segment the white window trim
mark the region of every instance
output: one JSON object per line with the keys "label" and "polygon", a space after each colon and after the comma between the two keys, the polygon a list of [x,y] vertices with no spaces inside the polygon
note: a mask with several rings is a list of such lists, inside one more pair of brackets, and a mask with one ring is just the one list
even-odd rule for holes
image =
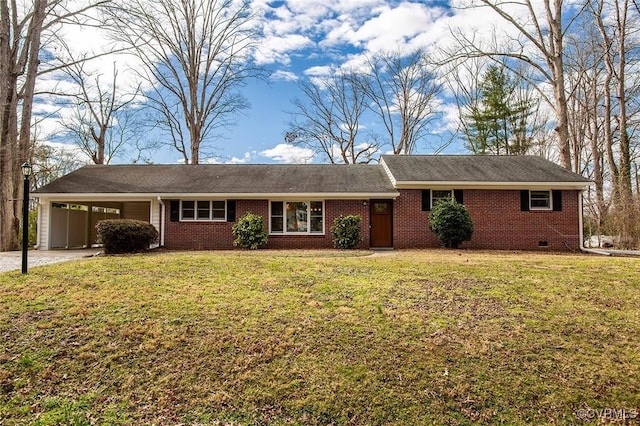
{"label": "white window trim", "polygon": [[[269,216],[268,220],[269,224],[269,235],[276,235],[325,235],[326,228],[325,223],[326,216],[325,201],[323,200],[312,199],[308,200],[297,200],[293,199],[287,200],[276,199],[272,200],[269,200]],[[295,232],[287,231],[287,225],[286,204],[289,202],[303,202],[307,203],[308,207],[307,213],[308,229],[306,232]],[[311,211],[310,212],[312,202],[318,202],[322,203],[322,231],[312,232],[310,227]],[[272,231],[272,202],[279,202],[283,203],[283,213],[282,217],[283,223],[283,231]]]}
{"label": "white window trim", "polygon": [[[431,189],[430,194],[430,205],[433,209],[434,205],[434,199],[433,195],[435,191],[442,191],[442,192],[446,191],[450,193],[450,199],[455,199],[454,192],[454,190],[452,189]],[[435,200],[439,200],[442,198],[438,198]]]}
{"label": "white window trim", "polygon": [[[532,211],[549,211],[553,210],[553,195],[551,190],[529,190],[529,209]],[[544,192],[548,193],[549,199],[549,206],[547,207],[536,207],[532,206],[532,192]]]}
{"label": "white window trim", "polygon": [[[179,208],[180,216],[179,220],[182,222],[227,222],[227,201],[218,199],[188,199],[182,200],[181,198]],[[202,201],[209,202],[209,207],[210,219],[197,219],[197,213],[198,209],[197,204]],[[194,218],[183,218],[183,201],[194,202]],[[213,218],[213,202],[224,202],[224,218]]]}

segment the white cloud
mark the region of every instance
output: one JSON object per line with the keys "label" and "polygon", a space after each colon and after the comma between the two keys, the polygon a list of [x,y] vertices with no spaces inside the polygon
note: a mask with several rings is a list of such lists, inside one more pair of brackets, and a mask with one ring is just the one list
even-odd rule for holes
{"label": "white cloud", "polygon": [[[200,164],[245,164],[250,163],[255,156],[257,152],[253,151],[251,152],[246,152],[240,157],[233,156],[229,158],[230,157],[213,157],[205,159]],[[182,163],[183,161],[179,161]]]}
{"label": "white cloud", "polygon": [[260,64],[266,64],[277,63],[288,64],[291,62],[290,53],[304,49],[313,45],[313,41],[306,36],[299,34],[291,34],[284,36],[271,36],[262,41],[256,53],[256,61]]}
{"label": "white cloud", "polygon": [[290,71],[280,70],[278,70],[271,74],[270,79],[276,81],[296,81],[299,79],[298,75]]}
{"label": "white cloud", "polygon": [[309,149],[294,146],[287,144],[279,144],[272,148],[261,151],[260,155],[282,163],[299,164],[311,163],[315,155],[313,151]]}
{"label": "white cloud", "polygon": [[313,77],[319,77],[331,75],[332,67],[328,65],[325,66],[317,66],[311,67],[305,70],[303,74]]}

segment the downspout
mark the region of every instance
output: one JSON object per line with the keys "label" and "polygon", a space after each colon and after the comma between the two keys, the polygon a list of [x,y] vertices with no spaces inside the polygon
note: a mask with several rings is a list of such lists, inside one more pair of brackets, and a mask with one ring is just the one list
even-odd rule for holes
{"label": "downspout", "polygon": [[164,247],[165,239],[165,204],[162,200],[160,196],[158,196],[157,199],[160,205],[160,247]]}
{"label": "downspout", "polygon": [[584,247],[583,212],[583,191],[581,191],[579,195],[578,202],[579,226],[579,248],[582,252],[601,255],[610,256],[613,254],[602,250],[593,249]]}

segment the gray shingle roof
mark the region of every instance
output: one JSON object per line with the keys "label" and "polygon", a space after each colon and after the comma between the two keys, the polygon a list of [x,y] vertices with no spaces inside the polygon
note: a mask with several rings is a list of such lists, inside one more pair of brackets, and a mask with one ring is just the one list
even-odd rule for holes
{"label": "gray shingle roof", "polygon": [[589,180],[540,157],[534,156],[503,156],[445,155],[386,156],[381,157],[397,182],[473,182],[496,183],[516,182],[583,183],[587,184]]}
{"label": "gray shingle roof", "polygon": [[[90,165],[77,170],[39,189],[36,194],[195,194],[236,194],[240,195],[279,194],[388,194],[392,196],[398,193],[381,165],[249,165]],[[588,180],[540,157],[532,156],[512,156],[417,155],[413,156],[383,156],[382,160],[398,183],[457,182],[482,183],[551,183],[588,184]]]}
{"label": "gray shingle roof", "polygon": [[127,193],[152,194],[189,193],[264,194],[357,193],[383,193],[395,194],[396,192],[382,167],[373,165],[251,165],[90,165],[77,170],[45,186],[36,192],[40,194],[67,193]]}

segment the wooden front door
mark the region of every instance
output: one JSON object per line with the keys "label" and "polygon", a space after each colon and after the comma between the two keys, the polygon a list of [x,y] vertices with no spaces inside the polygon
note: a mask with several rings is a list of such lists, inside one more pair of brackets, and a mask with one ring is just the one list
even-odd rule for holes
{"label": "wooden front door", "polygon": [[393,216],[392,212],[393,202],[392,200],[371,200],[370,205],[371,229],[370,243],[371,247],[393,247]]}

